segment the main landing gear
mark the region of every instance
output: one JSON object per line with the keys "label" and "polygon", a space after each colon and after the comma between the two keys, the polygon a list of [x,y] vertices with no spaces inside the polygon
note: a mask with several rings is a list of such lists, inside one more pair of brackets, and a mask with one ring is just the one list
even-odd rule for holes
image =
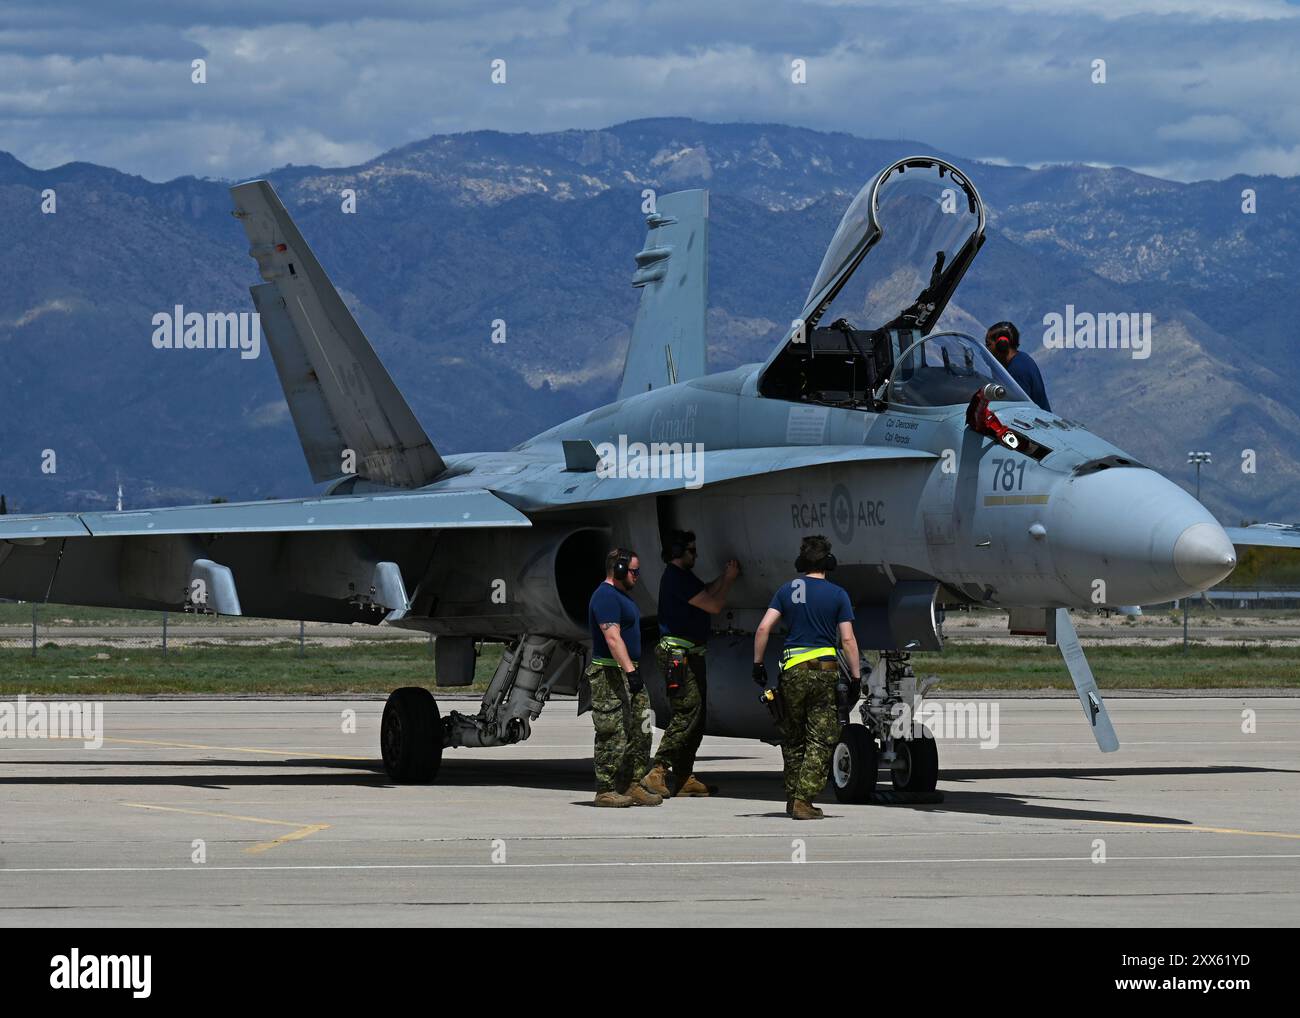
{"label": "main landing gear", "polygon": [[419,687],[400,688],[390,694],[382,716],[380,739],[384,769],[394,783],[429,783],[436,780],[444,748],[510,745],[528,739],[532,727],[552,692],[576,693],[583,648],[577,644],[544,635],[526,634],[507,646],[475,716],[451,711],[444,719],[430,690]]}

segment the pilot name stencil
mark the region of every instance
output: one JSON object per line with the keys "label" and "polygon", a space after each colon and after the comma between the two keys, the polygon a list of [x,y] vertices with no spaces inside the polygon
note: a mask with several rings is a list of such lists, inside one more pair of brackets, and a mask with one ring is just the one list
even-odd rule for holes
{"label": "pilot name stencil", "polygon": [[884,443],[899,445],[910,445],[914,437],[919,437],[920,426],[922,422],[889,416],[885,418],[885,430],[883,438]]}

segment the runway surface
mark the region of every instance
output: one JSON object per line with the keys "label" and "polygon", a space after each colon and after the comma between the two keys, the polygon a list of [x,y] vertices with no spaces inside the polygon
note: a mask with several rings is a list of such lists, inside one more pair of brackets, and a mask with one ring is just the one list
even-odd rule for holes
{"label": "runway surface", "polygon": [[[382,700],[105,700],[103,748],[86,750],[80,741],[0,738],[0,922],[4,925],[775,925],[1296,925],[1300,920],[1300,699],[1253,694],[1181,699],[1119,698],[1110,707],[1123,748],[1105,757],[1094,746],[1076,700],[1000,698],[998,748],[981,748],[973,739],[940,741],[942,805],[917,807],[842,806],[823,796],[828,820],[798,823],[784,817],[778,749],[748,741],[706,738],[697,771],[723,788],[719,798],[670,801],[658,809],[591,809],[591,720],[573,717],[573,701],[555,701],[543,713],[530,742],[502,749],[447,751],[438,785],[402,788],[388,784],[376,759]],[[1243,733],[1243,711],[1254,711],[1255,734]],[[446,699],[443,708],[475,709]]]}

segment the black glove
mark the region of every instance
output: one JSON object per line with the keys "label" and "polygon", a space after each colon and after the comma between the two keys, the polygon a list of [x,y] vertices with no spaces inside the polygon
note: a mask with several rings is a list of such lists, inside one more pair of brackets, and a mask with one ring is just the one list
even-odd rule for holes
{"label": "black glove", "polygon": [[754,682],[759,686],[765,688],[768,683],[767,673],[764,663],[760,662],[753,665],[752,676]]}
{"label": "black glove", "polygon": [[632,695],[640,693],[644,688],[644,682],[640,675],[639,668],[635,668],[631,671],[626,673],[626,677],[629,689]]}

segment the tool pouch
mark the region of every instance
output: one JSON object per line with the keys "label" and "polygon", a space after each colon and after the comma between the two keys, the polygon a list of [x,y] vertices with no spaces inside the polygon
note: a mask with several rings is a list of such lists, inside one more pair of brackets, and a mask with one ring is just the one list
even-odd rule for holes
{"label": "tool pouch", "polygon": [[674,649],[669,652],[667,672],[665,678],[667,694],[671,698],[680,697],[684,693],[687,676],[688,662],[684,651]]}

